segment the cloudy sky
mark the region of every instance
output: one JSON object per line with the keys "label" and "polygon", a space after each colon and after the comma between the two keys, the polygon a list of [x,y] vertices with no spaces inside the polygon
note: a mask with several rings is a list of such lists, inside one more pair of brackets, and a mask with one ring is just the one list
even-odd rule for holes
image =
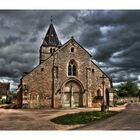
{"label": "cloudy sky", "polygon": [[93,55],[93,59],[95,63],[113,79],[113,83],[115,86],[122,82],[124,82],[128,80],[132,80],[140,85],[140,11],[133,10],[125,11],[118,10],[114,11],[108,10],[83,10],[73,11],[54,10],[50,11],[46,10],[38,10],[2,11],[1,9],[0,14],[0,81],[5,82],[9,81],[11,84],[11,89],[14,89],[19,84],[19,80],[22,76],[23,72],[27,72],[33,69],[39,62],[39,49],[43,39],[47,31],[48,27],[50,23],[50,17],[52,16],[54,25],[60,40],[62,44],[66,42],[72,36],[84,47]]}

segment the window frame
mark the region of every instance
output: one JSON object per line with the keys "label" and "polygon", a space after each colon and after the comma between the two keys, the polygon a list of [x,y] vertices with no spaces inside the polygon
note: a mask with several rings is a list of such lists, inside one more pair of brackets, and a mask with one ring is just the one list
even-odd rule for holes
{"label": "window frame", "polygon": [[70,60],[67,67],[68,70],[67,71],[68,76],[77,76],[78,75],[77,72],[77,64],[75,60]]}

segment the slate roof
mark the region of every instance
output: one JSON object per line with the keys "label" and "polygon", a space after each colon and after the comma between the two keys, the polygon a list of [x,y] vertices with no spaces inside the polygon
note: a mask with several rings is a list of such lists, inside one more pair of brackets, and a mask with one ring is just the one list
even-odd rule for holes
{"label": "slate roof", "polygon": [[49,28],[43,42],[43,45],[45,42],[45,45],[54,46],[62,45],[61,44],[59,40],[55,30],[53,24],[50,24]]}

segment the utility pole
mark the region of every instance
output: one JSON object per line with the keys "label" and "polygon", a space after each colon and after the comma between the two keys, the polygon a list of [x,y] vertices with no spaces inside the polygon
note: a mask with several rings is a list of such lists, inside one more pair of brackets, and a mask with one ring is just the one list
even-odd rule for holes
{"label": "utility pole", "polygon": [[102,79],[103,91],[103,100],[101,106],[101,112],[102,112],[106,111],[105,104],[105,95],[104,91],[105,79],[106,78],[103,74],[100,78]]}
{"label": "utility pole", "polygon": [[70,103],[70,109],[72,106],[72,83],[70,83],[70,101],[69,99]]}

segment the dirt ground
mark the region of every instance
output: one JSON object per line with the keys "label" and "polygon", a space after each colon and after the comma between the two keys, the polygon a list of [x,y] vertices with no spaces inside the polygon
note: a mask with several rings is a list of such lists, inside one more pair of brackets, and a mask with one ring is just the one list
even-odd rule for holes
{"label": "dirt ground", "polygon": [[[65,109],[61,110],[55,109],[46,110],[48,109],[36,110],[24,110],[6,109],[0,109],[0,130],[64,130],[73,129],[77,127],[81,127],[85,125],[60,125],[54,124],[54,123],[50,121],[50,119],[58,116],[66,114],[79,112],[83,111],[87,111],[98,110],[100,109],[86,108],[80,108],[76,109]],[[120,106],[122,107],[110,108],[110,110],[115,110],[120,111],[126,108],[124,106]]]}

